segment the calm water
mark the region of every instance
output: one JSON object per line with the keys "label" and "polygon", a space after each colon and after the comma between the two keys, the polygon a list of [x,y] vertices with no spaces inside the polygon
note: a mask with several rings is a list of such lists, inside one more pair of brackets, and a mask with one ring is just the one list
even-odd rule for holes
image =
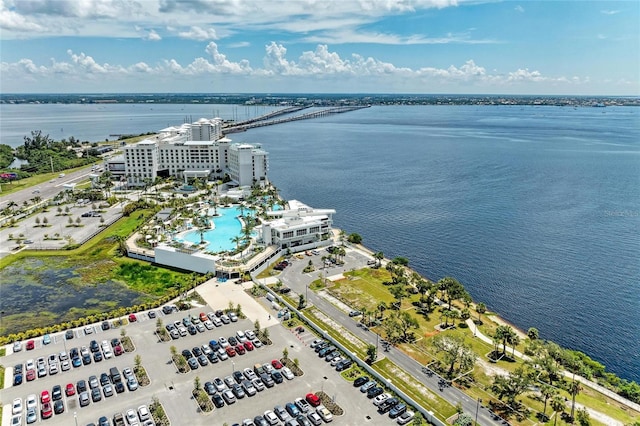
{"label": "calm water", "polygon": [[[235,140],[262,144],[270,153],[270,175],[286,199],[298,199],[313,206],[337,209],[336,226],[363,235],[365,244],[389,257],[406,256],[414,269],[434,280],[450,274],[462,282],[476,300],[483,302],[520,328],[537,327],[543,337],[587,353],[624,378],[640,380],[640,133],[640,108],[605,108],[426,106],[422,107],[375,107],[337,116],[258,129],[230,136]],[[105,136],[96,131],[103,121],[109,123],[107,133],[138,133],[180,123],[185,116],[211,115],[212,109],[234,111],[231,106],[157,105],[110,105],[98,115],[88,106],[0,106],[2,142],[19,145],[24,134],[34,128],[33,116],[81,139],[102,140]],[[14,123],[30,107],[30,122]],[[20,137],[5,137],[10,130]]]}

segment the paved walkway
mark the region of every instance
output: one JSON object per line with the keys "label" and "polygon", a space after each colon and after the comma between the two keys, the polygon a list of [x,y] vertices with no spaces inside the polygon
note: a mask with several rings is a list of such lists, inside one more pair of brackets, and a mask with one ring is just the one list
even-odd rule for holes
{"label": "paved walkway", "polygon": [[[596,383],[581,376],[575,375],[576,380],[585,385],[630,408],[640,413],[640,404],[635,403]],[[470,330],[475,330],[474,335],[478,338],[492,345],[493,345],[493,339],[477,331],[475,324],[472,319],[468,319],[466,322]],[[516,350],[514,355],[525,360],[531,360],[530,357]],[[562,374],[567,377],[572,378],[575,376],[572,373],[563,369]],[[606,424],[621,424],[621,423],[611,418],[609,423]],[[600,418],[604,414],[591,410],[588,411],[596,413]],[[507,347],[507,353],[513,351],[513,348]]]}

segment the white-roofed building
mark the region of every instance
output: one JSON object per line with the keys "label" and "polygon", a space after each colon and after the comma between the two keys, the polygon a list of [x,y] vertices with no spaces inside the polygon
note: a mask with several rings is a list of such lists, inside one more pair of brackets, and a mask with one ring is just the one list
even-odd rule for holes
{"label": "white-roofed building", "polygon": [[276,245],[284,249],[296,247],[306,249],[323,245],[323,241],[331,241],[332,216],[336,213],[334,209],[314,209],[296,200],[288,201],[289,209],[267,212],[268,220],[263,221],[261,228],[261,238],[263,243],[267,245]]}

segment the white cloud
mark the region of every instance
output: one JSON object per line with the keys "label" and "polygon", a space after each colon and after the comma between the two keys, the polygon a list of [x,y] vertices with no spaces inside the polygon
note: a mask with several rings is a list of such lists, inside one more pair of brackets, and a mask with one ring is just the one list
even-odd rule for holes
{"label": "white cloud", "polygon": [[513,9],[516,11],[520,13],[522,13],[526,10],[520,5],[518,5]]}
{"label": "white cloud", "polygon": [[620,10],[601,10],[601,13],[607,15],[614,15],[620,13]]}
{"label": "white cloud", "polygon": [[153,41],[159,41],[163,38],[154,30],[150,30],[143,38],[146,40]]}
{"label": "white cloud", "polygon": [[187,31],[179,32],[178,36],[182,38],[196,40],[200,41],[213,40],[217,40],[218,38],[216,31],[212,28],[204,29],[198,26],[193,26]]}
{"label": "white cloud", "polygon": [[267,86],[276,79],[280,81],[334,81],[344,84],[348,81],[359,81],[367,87],[377,87],[382,91],[400,87],[437,87],[494,88],[499,94],[511,87],[527,87],[544,84],[571,86],[582,84],[590,80],[577,77],[551,77],[543,75],[540,71],[521,68],[503,74],[495,70],[489,71],[471,59],[460,65],[451,65],[445,68],[431,67],[412,68],[402,67],[370,57],[354,54],[344,58],[324,44],[317,45],[314,50],[304,51],[296,58],[288,59],[285,45],[272,42],[266,46],[262,67],[255,68],[245,59],[233,61],[220,51],[216,42],[209,42],[204,50],[208,56],[195,58],[189,63],[181,63],[175,59],[166,59],[155,65],[140,61],[127,65],[117,65],[100,62],[84,52],[78,53],[68,50],[69,62],[59,62],[53,59],[49,65],[39,65],[30,59],[24,58],[14,63],[2,62],[0,66],[3,81],[49,81],[52,75],[57,75],[57,81],[72,79],[74,83],[94,81],[99,77],[104,80],[125,81],[129,79],[139,79],[146,75],[152,75],[156,78],[167,79],[178,77],[180,81],[187,81],[191,78],[232,77],[254,84],[258,81]]}

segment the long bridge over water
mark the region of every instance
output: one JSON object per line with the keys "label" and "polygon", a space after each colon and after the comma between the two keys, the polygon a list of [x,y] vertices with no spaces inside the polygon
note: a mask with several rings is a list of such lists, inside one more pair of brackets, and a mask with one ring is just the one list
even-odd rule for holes
{"label": "long bridge over water", "polygon": [[290,122],[321,117],[348,112],[356,110],[370,107],[370,105],[361,105],[357,106],[344,106],[328,108],[299,115],[277,119],[268,120],[271,118],[290,113],[299,111],[309,107],[303,106],[286,108],[282,110],[275,111],[255,118],[236,123],[229,123],[228,127],[223,126],[223,133],[227,134],[241,132],[254,128]]}

